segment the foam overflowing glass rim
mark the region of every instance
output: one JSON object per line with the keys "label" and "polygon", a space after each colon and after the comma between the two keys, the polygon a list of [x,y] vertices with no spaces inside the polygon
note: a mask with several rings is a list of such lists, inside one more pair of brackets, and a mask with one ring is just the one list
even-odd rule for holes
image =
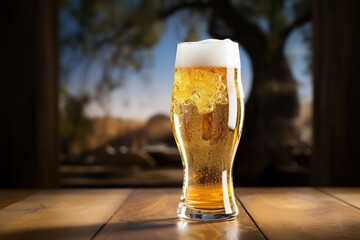
{"label": "foam overflowing glass rim", "polygon": [[175,67],[186,67],[203,66],[226,67],[231,67],[236,68],[240,70],[240,65],[239,50],[238,43],[234,42],[229,39],[220,40],[214,39],[207,39],[202,41],[192,42],[184,42],[178,43],[176,56]]}

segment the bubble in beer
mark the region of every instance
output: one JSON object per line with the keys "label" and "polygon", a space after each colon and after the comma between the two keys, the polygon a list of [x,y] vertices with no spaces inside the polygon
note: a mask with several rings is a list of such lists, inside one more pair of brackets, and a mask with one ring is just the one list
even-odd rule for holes
{"label": "bubble in beer", "polygon": [[199,114],[206,114],[213,111],[217,104],[228,104],[228,92],[235,92],[233,84],[228,90],[227,80],[225,76],[229,73],[228,71],[232,69],[236,75],[239,73],[240,66],[238,44],[228,39],[222,40],[209,39],[197,42],[190,42],[180,43],[177,48],[177,52],[175,66],[175,74],[173,93],[172,107],[176,114],[182,115],[183,111],[182,106],[187,104],[196,106]]}
{"label": "bubble in beer", "polygon": [[191,104],[197,107],[199,114],[204,114],[212,112],[217,104],[228,104],[226,81],[223,77],[226,73],[226,68],[199,67],[193,68],[182,68],[180,67],[175,69],[175,77],[173,93],[173,101],[172,103],[175,108],[175,112],[180,115],[182,112],[181,106],[184,104]]}
{"label": "bubble in beer", "polygon": [[244,100],[241,89],[240,65],[238,45],[230,40],[208,40],[198,42],[182,43],[178,45],[176,58],[170,115],[174,136],[181,154],[184,168],[184,180],[182,197],[178,209],[178,216],[188,219],[192,219],[195,213],[197,219],[203,219],[201,214],[207,217],[214,216],[214,218],[233,217],[237,215],[237,210],[232,182],[232,165],[236,149],[240,138],[242,125]]}

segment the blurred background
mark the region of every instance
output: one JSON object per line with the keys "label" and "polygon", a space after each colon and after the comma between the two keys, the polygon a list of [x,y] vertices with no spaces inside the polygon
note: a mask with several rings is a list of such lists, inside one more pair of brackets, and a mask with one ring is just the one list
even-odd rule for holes
{"label": "blurred background", "polygon": [[23,3],[12,3],[8,6],[9,22],[5,27],[8,34],[3,46],[5,74],[0,86],[2,105],[0,180],[0,187],[182,187],[182,164],[171,130],[169,115],[176,46],[180,41],[195,41],[210,38],[228,38],[240,44],[242,82],[245,90],[246,108],[244,128],[234,164],[233,174],[235,186],[288,186],[329,185],[360,186],[359,87],[357,56],[359,56],[360,7],[358,1],[314,0],[225,0],[122,1],[108,0],[72,0],[54,1],[36,0]]}

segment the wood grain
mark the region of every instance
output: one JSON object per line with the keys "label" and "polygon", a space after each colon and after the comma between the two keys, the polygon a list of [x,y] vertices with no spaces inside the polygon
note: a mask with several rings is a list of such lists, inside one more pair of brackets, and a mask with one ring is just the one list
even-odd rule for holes
{"label": "wood grain", "polygon": [[321,188],[321,191],[323,191],[347,203],[359,209],[360,209],[360,188]]}
{"label": "wood grain", "polygon": [[110,218],[116,210],[124,201],[133,190],[78,190],[49,190],[38,193],[12,204],[7,207],[0,210],[0,239],[91,239],[95,234]]}
{"label": "wood grain", "polygon": [[360,233],[360,211],[351,206],[317,190],[308,188],[270,188],[266,189],[262,188],[246,188],[236,190],[237,195],[257,225],[268,239],[359,239]]}
{"label": "wood grain", "polygon": [[13,189],[11,190],[0,190],[0,209],[7,207],[9,205],[27,197],[36,192],[35,190],[17,190]]}
{"label": "wood grain", "polygon": [[234,221],[211,223],[202,223],[181,221],[177,216],[176,211],[181,193],[181,189],[139,189],[134,192],[114,215],[109,222],[98,234],[94,239],[263,239],[261,234],[243,209],[239,203],[239,215]]}

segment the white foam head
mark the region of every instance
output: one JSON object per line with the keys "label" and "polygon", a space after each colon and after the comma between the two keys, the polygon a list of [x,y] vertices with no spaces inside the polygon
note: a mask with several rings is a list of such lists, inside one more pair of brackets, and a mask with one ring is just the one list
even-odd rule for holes
{"label": "white foam head", "polygon": [[222,40],[210,39],[196,42],[186,42],[178,43],[177,48],[175,67],[187,67],[202,66],[225,67],[232,67],[240,69],[240,63],[238,43],[234,42],[229,39]]}
{"label": "white foam head", "polygon": [[[237,75],[238,89],[240,93],[240,96],[244,97],[241,80],[241,70],[239,50],[238,44],[229,39],[221,40],[210,39],[197,42],[183,42],[178,44],[176,56],[175,67],[227,67],[227,75],[229,79],[234,79],[234,71],[230,68],[238,68]],[[236,86],[234,81],[227,81],[229,109],[228,126],[231,129],[235,129],[237,118],[237,101]]]}

